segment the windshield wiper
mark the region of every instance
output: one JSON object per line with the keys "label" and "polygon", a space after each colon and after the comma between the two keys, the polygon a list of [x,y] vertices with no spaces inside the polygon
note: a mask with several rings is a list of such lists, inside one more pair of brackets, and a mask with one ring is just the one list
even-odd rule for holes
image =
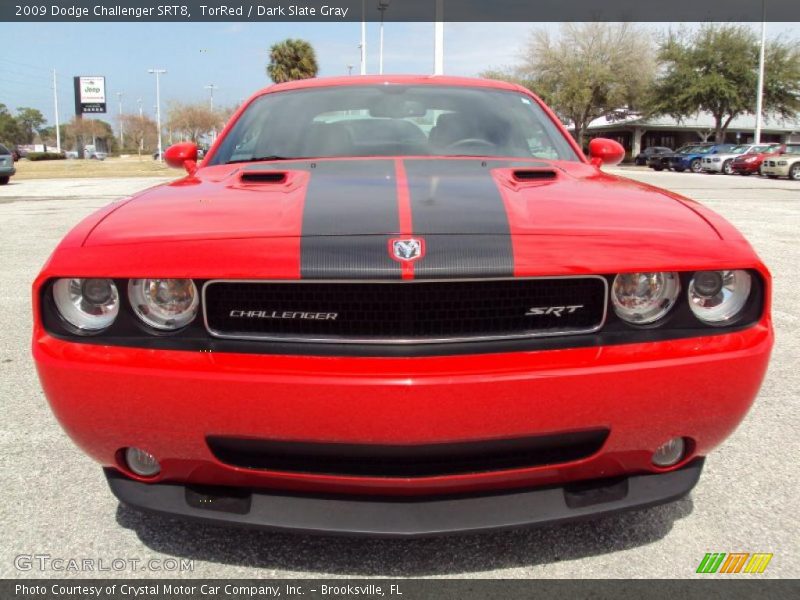
{"label": "windshield wiper", "polygon": [[227,161],[225,164],[231,164],[249,162],[278,161],[297,160],[304,157],[290,157],[275,155],[271,155],[267,156],[255,157],[247,159],[240,159]]}

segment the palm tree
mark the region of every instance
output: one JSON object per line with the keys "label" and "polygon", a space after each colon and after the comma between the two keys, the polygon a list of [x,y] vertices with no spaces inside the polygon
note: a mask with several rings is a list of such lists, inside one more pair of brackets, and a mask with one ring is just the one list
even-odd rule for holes
{"label": "palm tree", "polygon": [[273,45],[270,50],[270,62],[267,67],[267,74],[276,83],[316,77],[318,70],[318,66],[314,50],[310,43],[301,39],[287,39]]}

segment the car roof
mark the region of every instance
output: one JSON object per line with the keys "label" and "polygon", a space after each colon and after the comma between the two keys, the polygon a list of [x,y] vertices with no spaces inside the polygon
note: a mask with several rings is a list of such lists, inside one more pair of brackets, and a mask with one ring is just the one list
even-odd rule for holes
{"label": "car roof", "polygon": [[477,87],[506,90],[530,92],[521,86],[508,82],[490,79],[435,75],[360,75],[358,76],[349,76],[314,78],[298,80],[277,84],[264,88],[258,92],[258,95],[280,91],[326,87],[387,84],[422,85],[436,85],[466,87]]}

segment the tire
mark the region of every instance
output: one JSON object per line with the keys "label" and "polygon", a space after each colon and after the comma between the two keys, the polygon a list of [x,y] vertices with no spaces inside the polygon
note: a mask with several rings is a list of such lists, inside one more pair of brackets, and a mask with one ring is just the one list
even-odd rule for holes
{"label": "tire", "polygon": [[702,168],[702,164],[700,159],[695,159],[691,161],[689,169],[694,173],[698,173],[701,172]]}
{"label": "tire", "polygon": [[791,167],[789,171],[789,179],[796,180],[800,180],[800,161]]}
{"label": "tire", "polygon": [[9,183],[10,177],[11,176],[2,176],[4,177],[0,177],[0,185],[5,185]]}
{"label": "tire", "polygon": [[685,170],[685,168],[675,168],[673,169],[677,172],[684,172]]}
{"label": "tire", "polygon": [[652,168],[656,171],[663,171],[663,167],[654,167]]}
{"label": "tire", "polygon": [[743,176],[749,176],[753,173],[747,171],[743,171],[739,173],[739,174]]}
{"label": "tire", "polygon": [[733,174],[732,161],[733,160],[728,160],[723,163],[722,168],[722,173],[729,175]]}
{"label": "tire", "polygon": [[778,177],[778,175],[771,174],[767,174],[767,177],[770,179],[777,179]]}

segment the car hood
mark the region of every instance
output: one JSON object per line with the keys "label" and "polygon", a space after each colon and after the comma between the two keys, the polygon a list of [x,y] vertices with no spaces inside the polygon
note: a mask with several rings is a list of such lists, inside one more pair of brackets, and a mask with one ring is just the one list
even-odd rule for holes
{"label": "car hood", "polygon": [[464,159],[386,159],[332,160],[277,162],[202,168],[196,175],[145,191],[106,214],[82,242],[86,246],[222,239],[383,235],[560,235],[645,236],[649,233],[709,239],[719,237],[713,227],[685,200],[656,188],[605,174],[585,163]]}

